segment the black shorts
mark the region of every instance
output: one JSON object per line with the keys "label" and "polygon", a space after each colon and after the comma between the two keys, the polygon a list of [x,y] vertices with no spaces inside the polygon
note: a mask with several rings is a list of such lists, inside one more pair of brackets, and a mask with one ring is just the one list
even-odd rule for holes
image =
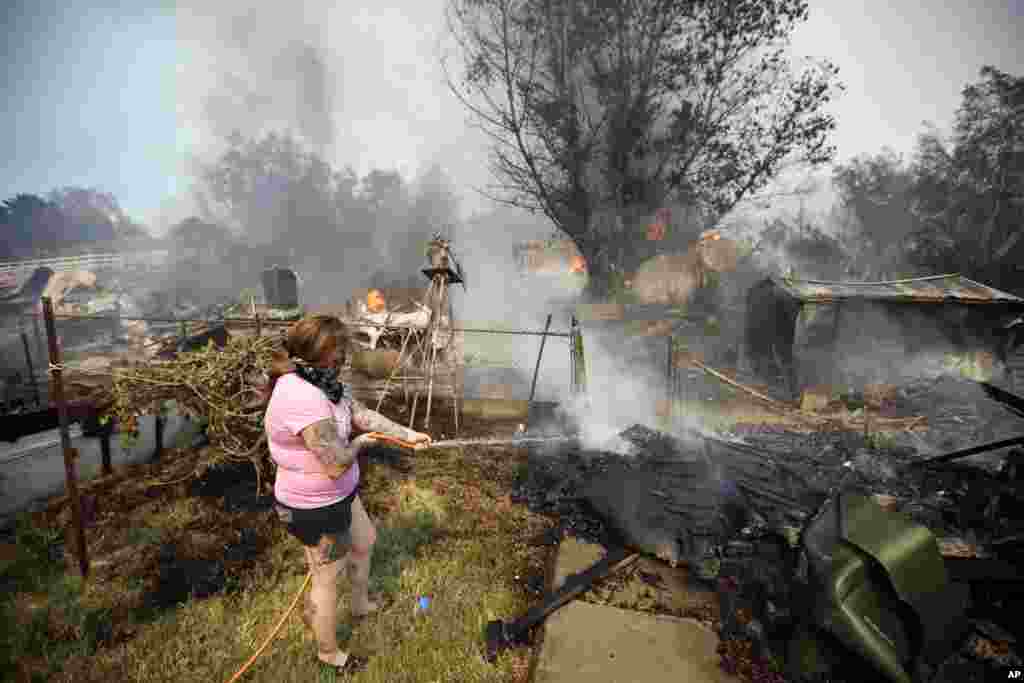
{"label": "black shorts", "polygon": [[338,502],[324,507],[309,509],[300,509],[289,507],[275,500],[278,517],[286,524],[286,529],[306,547],[316,547],[324,534],[333,534],[337,536],[338,543],[343,546],[351,544],[352,505],[359,491],[358,487],[350,495]]}

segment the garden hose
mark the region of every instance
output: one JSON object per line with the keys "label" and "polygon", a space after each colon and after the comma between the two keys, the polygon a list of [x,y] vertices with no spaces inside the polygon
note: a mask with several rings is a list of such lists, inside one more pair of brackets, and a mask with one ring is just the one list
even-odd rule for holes
{"label": "garden hose", "polygon": [[[293,601],[269,636],[264,642],[243,666],[229,679],[228,683],[235,683],[249,668],[258,658],[277,635],[287,619],[291,615],[312,578],[312,569],[307,575],[300,589],[297,593]],[[368,434],[375,440],[384,441],[408,448],[415,448],[416,444],[394,437],[375,432]]]}
{"label": "garden hose", "polygon": [[311,581],[312,575],[312,570],[310,570],[290,606],[286,611],[277,625],[266,640],[245,664],[229,679],[228,683],[235,683],[256,660],[269,644],[276,636],[287,619],[294,610],[298,603],[300,598]]}

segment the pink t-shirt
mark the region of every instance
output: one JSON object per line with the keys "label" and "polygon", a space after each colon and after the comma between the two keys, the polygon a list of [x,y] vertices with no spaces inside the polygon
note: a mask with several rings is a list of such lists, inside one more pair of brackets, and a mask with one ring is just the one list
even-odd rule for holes
{"label": "pink t-shirt", "polygon": [[281,504],[298,509],[310,509],[330,505],[343,499],[354,491],[359,480],[359,468],[356,461],[340,479],[331,479],[321,474],[322,467],[314,454],[307,448],[301,435],[303,429],[324,419],[334,418],[338,426],[338,434],[344,444],[348,445],[351,433],[351,402],[344,397],[338,404],[332,404],[323,391],[292,373],[279,377],[272,393],[265,416],[265,427],[271,457],[278,466],[275,483],[275,497]]}

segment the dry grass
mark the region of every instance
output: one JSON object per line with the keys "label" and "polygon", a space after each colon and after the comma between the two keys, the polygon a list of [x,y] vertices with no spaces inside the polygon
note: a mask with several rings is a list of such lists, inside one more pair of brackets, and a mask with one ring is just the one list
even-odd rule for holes
{"label": "dry grass", "polygon": [[[170,488],[155,501],[134,494],[127,483],[110,496],[127,506],[116,523],[108,517],[89,533],[97,570],[84,587],[71,571],[24,588],[11,608],[36,620],[31,627],[4,640],[20,653],[20,672],[10,680],[182,682],[228,680],[270,634],[306,578],[301,548],[270,516],[229,518],[215,502],[171,495]],[[525,580],[543,569],[549,549],[527,543],[547,528],[550,523],[510,503],[507,494],[519,454],[480,450],[415,456],[411,473],[403,475],[382,466],[373,467],[364,484],[363,498],[379,529],[371,586],[385,595],[386,610],[354,627],[347,621],[347,588],[342,580],[339,638],[346,649],[371,657],[369,667],[354,680],[387,683],[404,681],[525,682],[528,676],[530,649],[507,653],[493,665],[483,661],[483,628],[489,619],[512,617],[531,605]],[[229,589],[203,600],[194,599],[154,617],[136,609],[145,590],[151,586],[157,546],[167,540],[190,541],[192,546],[215,545],[245,525],[258,529],[265,544],[257,560],[229,575]],[[314,640],[295,613],[241,681],[322,681],[343,679],[316,660]],[[112,639],[98,646],[92,634],[103,618],[114,623]],[[420,595],[432,598],[428,611],[416,614],[414,609]],[[50,519],[59,529],[61,513]]]}

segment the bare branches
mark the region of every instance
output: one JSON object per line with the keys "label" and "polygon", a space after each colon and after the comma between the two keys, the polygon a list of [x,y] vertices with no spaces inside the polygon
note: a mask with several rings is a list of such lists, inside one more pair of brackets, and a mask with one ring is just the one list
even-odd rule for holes
{"label": "bare branches", "polygon": [[462,50],[465,87],[455,92],[492,139],[492,170],[498,183],[494,189],[511,203],[542,210],[593,259],[600,248],[594,216],[607,207],[653,209],[669,194],[684,195],[699,205],[721,212],[766,184],[788,158],[799,157],[817,164],[831,156],[825,142],[834,122],[820,110],[836,89],[831,65],[790,78],[792,68],[780,50],[795,25],[807,17],[805,0],[735,0],[730,2],[663,0],[451,0],[450,24]]}

